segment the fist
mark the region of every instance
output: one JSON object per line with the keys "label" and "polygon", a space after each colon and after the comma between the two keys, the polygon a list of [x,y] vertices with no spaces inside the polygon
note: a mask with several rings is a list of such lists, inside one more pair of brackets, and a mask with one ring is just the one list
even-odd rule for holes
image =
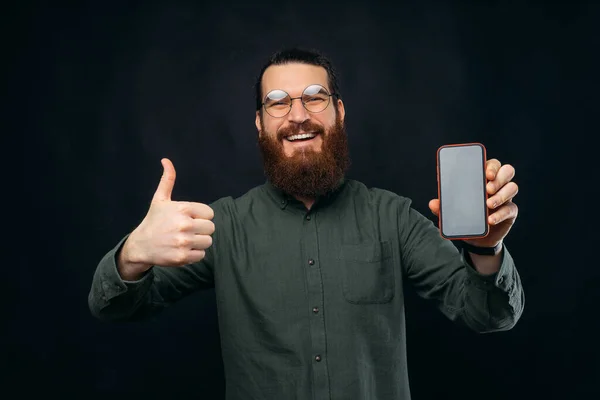
{"label": "fist", "polygon": [[214,212],[209,206],[201,203],[172,201],[171,198],[176,176],[175,168],[169,159],[161,159],[164,171],[157,189],[153,197],[148,213],[140,224],[127,239],[122,251],[125,264],[131,265],[146,266],[142,270],[147,269],[154,265],[168,267],[174,267],[201,261],[205,256],[205,250],[212,245],[212,235],[216,229],[213,222]]}

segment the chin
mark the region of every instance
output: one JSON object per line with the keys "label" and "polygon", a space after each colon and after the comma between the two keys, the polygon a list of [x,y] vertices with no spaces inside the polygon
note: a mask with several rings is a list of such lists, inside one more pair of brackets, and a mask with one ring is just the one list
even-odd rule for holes
{"label": "chin", "polygon": [[300,147],[291,147],[286,148],[284,145],[284,154],[288,157],[290,157],[307,153],[321,153],[322,149],[322,143],[318,143],[320,144],[313,144],[307,145]]}

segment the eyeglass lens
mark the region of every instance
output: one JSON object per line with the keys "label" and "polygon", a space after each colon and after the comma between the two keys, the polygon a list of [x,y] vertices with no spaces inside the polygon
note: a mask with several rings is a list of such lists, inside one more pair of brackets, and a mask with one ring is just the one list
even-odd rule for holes
{"label": "eyeglass lens", "polygon": [[[323,86],[315,84],[310,86],[305,89],[301,98],[302,103],[307,110],[314,113],[323,111],[328,106],[330,99],[330,94]],[[265,108],[268,113],[275,117],[282,117],[290,112],[292,104],[292,100],[289,94],[282,90],[273,90],[266,95],[265,102]]]}

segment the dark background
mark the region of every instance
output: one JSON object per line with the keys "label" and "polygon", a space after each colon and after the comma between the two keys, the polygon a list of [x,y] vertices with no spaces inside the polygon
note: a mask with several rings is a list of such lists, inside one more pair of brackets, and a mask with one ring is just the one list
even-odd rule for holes
{"label": "dark background", "polygon": [[237,196],[264,181],[254,131],[254,79],[265,58],[280,47],[295,44],[319,48],[331,57],[339,69],[353,161],[350,177],[413,198],[415,208],[430,217],[427,202],[436,195],[435,152],[440,145],[468,141],[484,142],[490,156],[515,166],[520,215],[506,242],[517,263],[526,293],[526,308],[520,323],[510,332],[478,336],[454,326],[407,288],[409,365],[413,399],[494,399],[599,398],[598,304],[600,288],[595,230],[598,169],[593,143],[597,125],[598,2],[452,2],[410,1],[394,5],[321,2],[200,3],[166,2],[113,3],[87,1],[73,5],[24,2],[8,6],[1,15],[5,85],[9,95],[3,109],[6,179],[18,181],[5,192],[7,220],[17,220],[9,251],[17,257],[3,268],[3,292],[8,308],[3,317],[3,398],[22,398],[36,394],[58,394],[60,398],[221,398],[224,386],[213,293],[196,293],[152,320],[128,324],[104,324],[90,317],[86,299],[97,261],[143,218],[162,171],[159,158],[168,156],[178,168],[174,199],[210,202],[222,196]]}

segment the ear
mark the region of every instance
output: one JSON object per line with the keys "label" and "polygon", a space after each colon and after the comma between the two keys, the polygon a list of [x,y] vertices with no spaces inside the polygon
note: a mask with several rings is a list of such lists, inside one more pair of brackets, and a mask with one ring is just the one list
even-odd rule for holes
{"label": "ear", "polygon": [[257,130],[259,134],[259,136],[262,134],[261,129],[261,119],[260,112],[258,109],[256,112],[255,125]]}
{"label": "ear", "polygon": [[339,116],[342,123],[344,122],[345,114],[345,109],[343,101],[340,99],[338,99],[337,102],[337,107]]}

